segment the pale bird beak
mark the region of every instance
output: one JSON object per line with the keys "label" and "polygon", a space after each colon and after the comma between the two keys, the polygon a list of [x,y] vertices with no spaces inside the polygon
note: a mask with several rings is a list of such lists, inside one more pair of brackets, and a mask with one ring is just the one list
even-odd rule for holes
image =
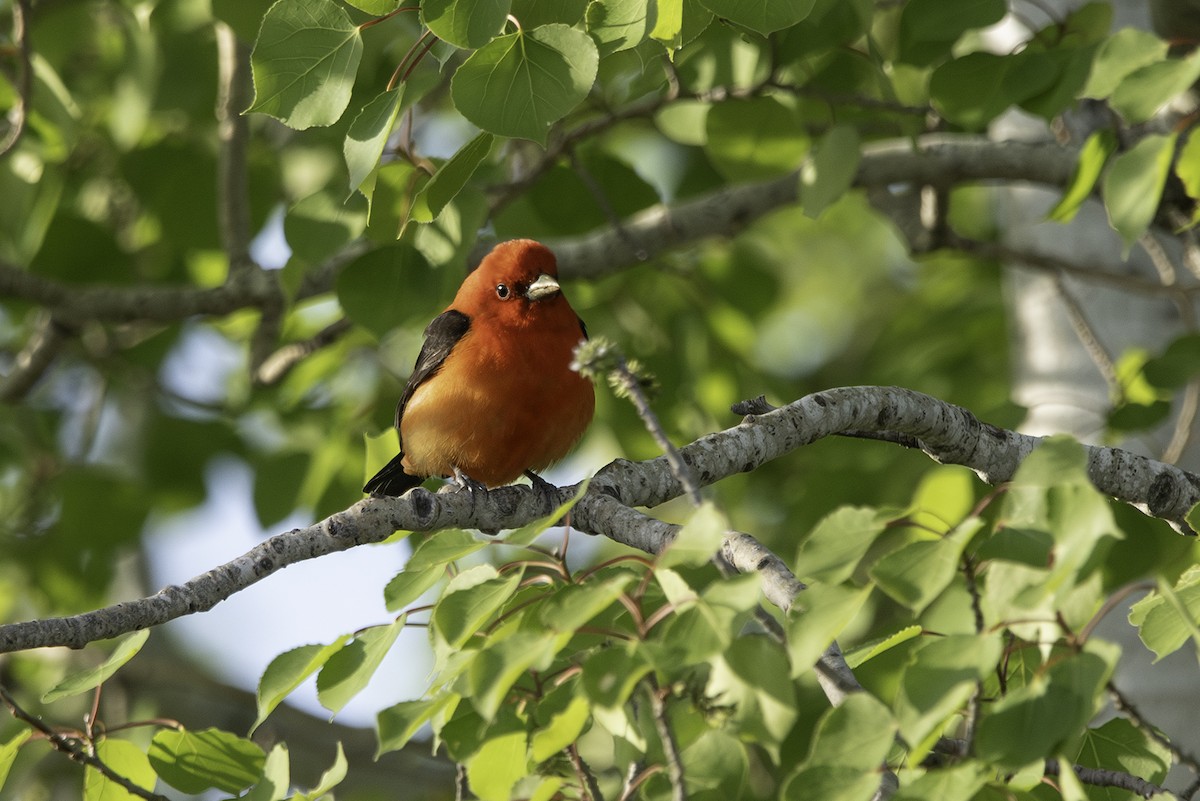
{"label": "pale bird beak", "polygon": [[553,277],[544,273],[538,276],[527,288],[525,295],[530,301],[536,301],[551,297],[561,292],[561,288],[557,280]]}

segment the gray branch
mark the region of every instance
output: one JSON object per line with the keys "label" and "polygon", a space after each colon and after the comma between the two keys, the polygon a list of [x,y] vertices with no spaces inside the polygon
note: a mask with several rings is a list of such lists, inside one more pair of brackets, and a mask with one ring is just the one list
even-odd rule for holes
{"label": "gray branch", "polygon": [[[580,238],[551,243],[558,255],[562,273],[568,277],[594,279],[637,264],[676,247],[711,237],[733,235],[763,215],[797,201],[799,179],[795,173],[776,179],[731,187],[673,205],[655,207],[631,216],[619,229],[609,228]],[[903,183],[946,186],[973,181],[1022,181],[1062,187],[1069,179],[1077,158],[1074,149],[1054,143],[992,142],[983,137],[938,135],[874,144],[865,148],[854,185],[861,187],[886,187]],[[214,289],[185,286],[70,286],[12,265],[0,264],[0,295],[31,301],[59,313],[63,319],[82,320],[171,322],[197,315],[221,316],[243,308],[259,308],[271,301],[277,290],[258,269]],[[298,295],[305,297],[330,291],[343,260],[336,257],[326,266],[314,270]]]}
{"label": "gray branch", "polygon": [[[52,646],[82,647],[88,643],[160,624],[180,616],[208,610],[226,598],[289,565],[389,537],[396,530],[429,531],[452,527],[494,530],[517,528],[544,515],[543,499],[526,487],[503,487],[474,499],[467,493],[432,493],[419,488],[399,498],[368,498],[313,525],[274,536],[243,555],[179,586],[169,586],[152,596],[69,617],[0,625],[0,653]],[[702,486],[752,469],[826,436],[849,431],[886,432],[916,444],[936,461],[967,466],[991,484],[1007,482],[1040,439],[984,424],[965,409],[913,391],[891,387],[849,387],[813,394],[768,413],[747,417],[740,425],[705,436],[679,450]],[[588,533],[620,533],[623,543],[651,553],[661,550],[672,528],[634,512],[632,507],[655,507],[684,492],[664,457],[636,463],[618,459],[601,470],[572,514],[573,526]],[[1087,447],[1089,477],[1101,491],[1191,534],[1183,516],[1200,498],[1200,476],[1116,448]],[[776,603],[786,592],[787,580],[773,576],[764,587]],[[564,499],[577,490],[578,485],[559,490]],[[731,562],[744,558],[733,552]]]}

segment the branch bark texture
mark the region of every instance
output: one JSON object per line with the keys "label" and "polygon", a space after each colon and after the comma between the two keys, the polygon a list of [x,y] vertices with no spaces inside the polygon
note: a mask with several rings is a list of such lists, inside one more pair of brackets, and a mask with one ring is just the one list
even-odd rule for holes
{"label": "branch bark texture", "polygon": [[[543,499],[526,487],[498,488],[474,500],[468,493],[432,493],[420,487],[400,498],[368,498],[313,525],[274,536],[243,555],[178,586],[169,586],[152,596],[69,617],[0,625],[0,653],[52,646],[78,647],[205,610],[290,564],[388,538],[395,530],[428,531],[454,527],[494,530],[517,528],[544,515]],[[904,437],[939,462],[963,465],[992,485],[1009,480],[1040,439],[982,423],[967,410],[914,391],[892,387],[848,387],[812,394],[779,409],[745,418],[740,425],[702,437],[679,451],[701,485],[709,485],[735,473],[752,471],[764,463],[824,437],[850,431],[884,432]],[[675,527],[637,512],[634,507],[654,507],[684,493],[665,456],[642,462],[615,461],[599,471],[572,513],[572,524],[581,531],[607,536],[639,550],[657,554],[674,536]],[[1189,533],[1185,513],[1200,500],[1200,476],[1115,448],[1087,447],[1088,473],[1099,490]],[[755,552],[746,542],[735,539],[728,544],[726,557],[741,571],[749,567],[764,575],[767,598],[782,607],[795,592],[794,577],[780,571],[774,563],[746,556]],[[559,489],[563,500],[578,492],[578,485]]]}

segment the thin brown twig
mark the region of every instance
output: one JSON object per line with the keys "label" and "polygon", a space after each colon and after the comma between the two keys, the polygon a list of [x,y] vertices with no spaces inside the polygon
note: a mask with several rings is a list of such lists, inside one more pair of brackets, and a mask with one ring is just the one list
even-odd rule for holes
{"label": "thin brown twig", "polygon": [[604,797],[594,774],[586,762],[579,753],[576,744],[572,743],[565,750],[572,764],[579,779],[584,799],[590,799],[590,801],[604,801]]}
{"label": "thin brown twig", "polygon": [[1066,313],[1069,323],[1108,387],[1113,397],[1120,397],[1121,389],[1114,360],[1099,338],[1087,317],[1082,306],[1066,285],[1065,278],[1061,273],[1053,276],[1054,287]]}
{"label": "thin brown twig", "polygon": [[4,685],[0,685],[0,699],[8,708],[13,717],[26,723],[42,734],[52,747],[73,761],[95,769],[111,781],[120,786],[130,793],[148,801],[169,801],[166,797],[142,788],[116,772],[82,745],[79,738],[62,734],[46,724],[38,717],[24,710],[15,700]]}
{"label": "thin brown twig", "polygon": [[30,14],[30,0],[16,0],[12,5],[13,31],[13,41],[18,45],[19,61],[19,74],[15,81],[17,90],[13,105],[8,114],[10,127],[0,142],[0,157],[14,148],[25,131],[28,118],[28,111],[32,90],[32,49],[28,34],[28,18]]}
{"label": "thin brown twig", "polygon": [[647,678],[652,714],[661,743],[672,790],[671,797],[673,801],[687,801],[686,780],[682,758],[676,738],[668,717],[665,696],[652,672]]}

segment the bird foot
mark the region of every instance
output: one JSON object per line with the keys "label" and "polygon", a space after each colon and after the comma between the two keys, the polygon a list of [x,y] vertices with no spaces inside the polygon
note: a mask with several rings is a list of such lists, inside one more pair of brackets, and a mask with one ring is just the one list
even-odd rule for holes
{"label": "bird foot", "polygon": [[540,497],[547,514],[552,513],[557,506],[559,491],[556,486],[545,480],[531,470],[525,470],[523,474],[530,479],[534,492]]}

